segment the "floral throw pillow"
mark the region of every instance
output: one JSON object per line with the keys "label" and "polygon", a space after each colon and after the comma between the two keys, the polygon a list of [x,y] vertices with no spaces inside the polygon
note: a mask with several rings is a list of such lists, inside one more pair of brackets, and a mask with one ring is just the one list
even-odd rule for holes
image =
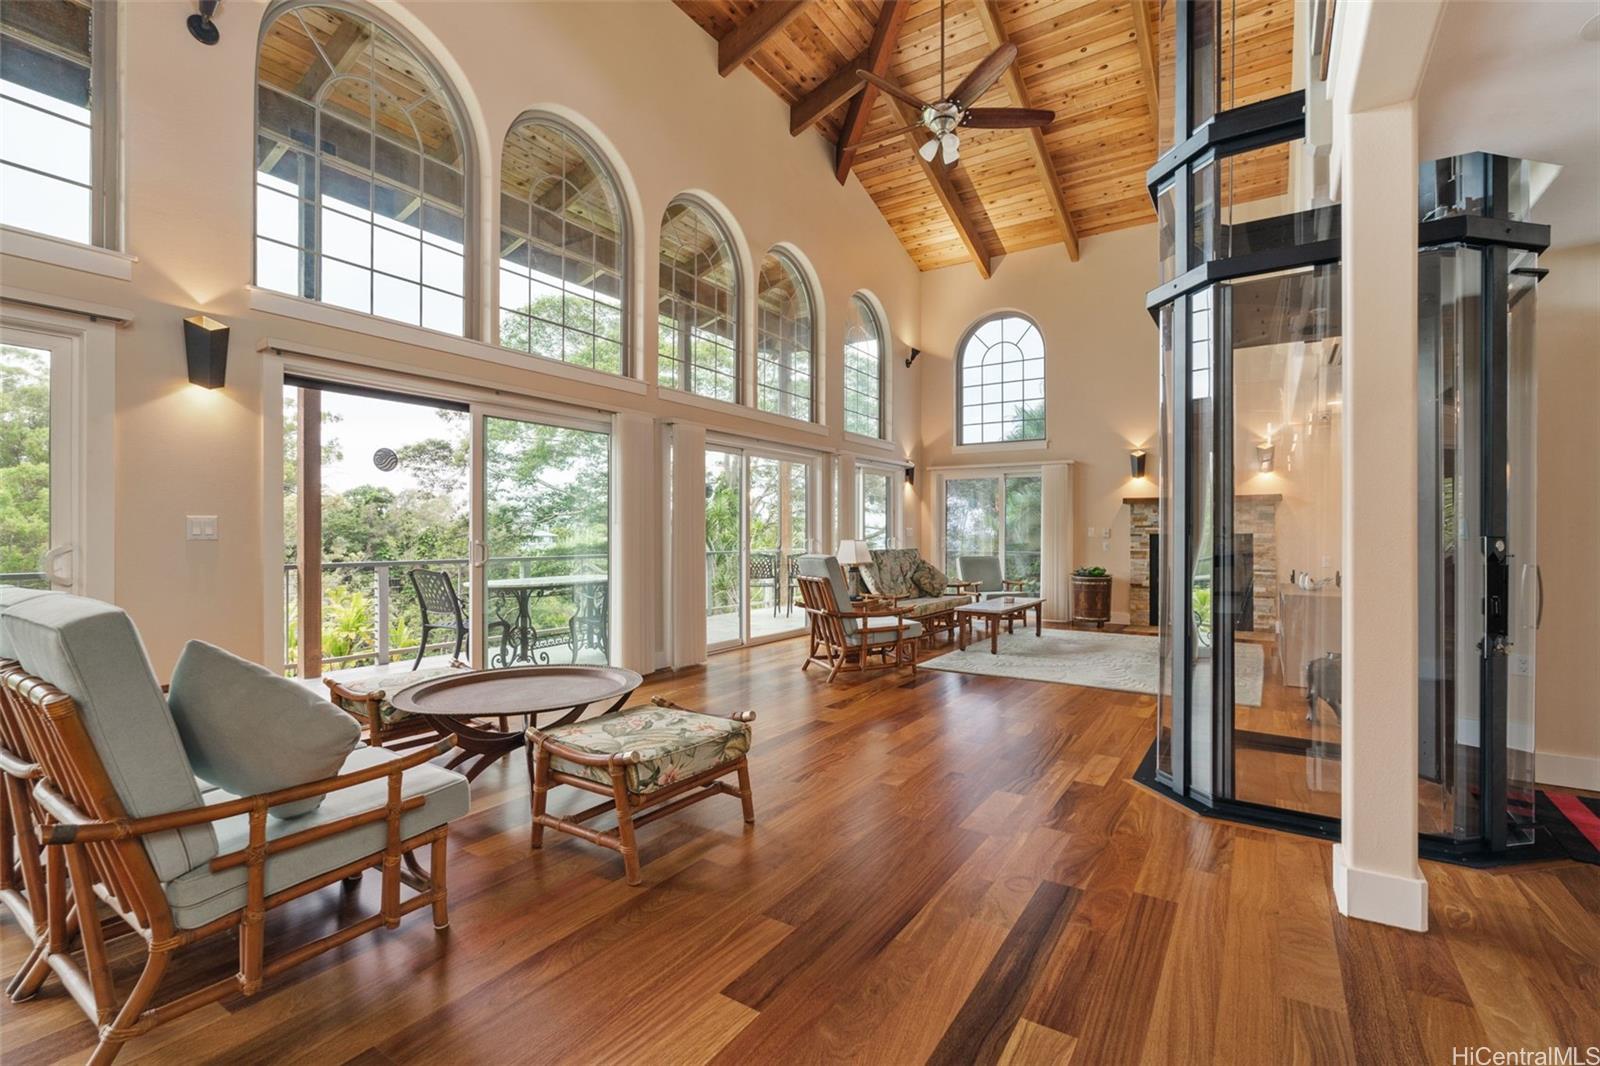
{"label": "floral throw pillow", "polygon": [[923,596],[936,597],[944,595],[948,582],[945,574],[925,560],[920,560],[911,575],[911,579],[916,588]]}

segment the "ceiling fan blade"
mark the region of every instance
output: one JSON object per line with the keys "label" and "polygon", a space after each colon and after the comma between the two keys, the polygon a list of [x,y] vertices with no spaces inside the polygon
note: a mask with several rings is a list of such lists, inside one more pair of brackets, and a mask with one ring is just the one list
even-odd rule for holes
{"label": "ceiling fan blade", "polygon": [[962,122],[963,126],[982,129],[1005,129],[1049,126],[1054,120],[1054,111],[1026,108],[998,108],[973,108],[965,112]]}
{"label": "ceiling fan blade", "polygon": [[857,69],[858,78],[875,86],[879,89],[920,110],[928,106],[894,82],[886,78],[881,77],[865,69]]}
{"label": "ceiling fan blade", "polygon": [[864,134],[857,143],[857,148],[863,148],[885,142],[914,132],[925,131],[925,127],[920,121],[907,126],[891,129],[876,133]]}
{"label": "ceiling fan blade", "polygon": [[977,65],[948,97],[963,107],[970,107],[989,90],[1016,58],[1018,50],[1014,44],[1008,42],[997,49]]}

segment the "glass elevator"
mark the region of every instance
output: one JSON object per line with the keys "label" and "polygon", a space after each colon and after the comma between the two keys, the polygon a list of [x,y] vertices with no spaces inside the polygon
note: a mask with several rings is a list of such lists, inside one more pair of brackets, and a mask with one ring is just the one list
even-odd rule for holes
{"label": "glass elevator", "polygon": [[[1260,44],[1223,0],[1163,4],[1161,155],[1147,177],[1159,224],[1160,284],[1146,297],[1160,343],[1160,521],[1150,544],[1151,618],[1160,635],[1155,785],[1212,814],[1332,837],[1339,833],[1343,423],[1339,206],[1329,192],[1327,155],[1306,132],[1325,120],[1303,89],[1306,70],[1316,71],[1329,27],[1314,4],[1305,9],[1321,26],[1296,28],[1295,84],[1267,85],[1240,74],[1241,62]],[[1419,475],[1419,820],[1425,854],[1475,860],[1533,840],[1534,650],[1542,596],[1536,555],[1533,324],[1539,253],[1548,245],[1548,228],[1526,220],[1545,172],[1526,161],[1475,153],[1424,164],[1419,173],[1419,448],[1394,460],[1416,463]]]}

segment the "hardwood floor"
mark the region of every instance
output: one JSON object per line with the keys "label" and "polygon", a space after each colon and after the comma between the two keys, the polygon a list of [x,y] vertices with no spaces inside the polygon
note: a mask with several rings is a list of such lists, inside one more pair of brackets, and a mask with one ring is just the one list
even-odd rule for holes
{"label": "hardwood floor", "polygon": [[[475,783],[472,813],[451,831],[451,930],[437,937],[424,915],[332,951],[246,999],[210,1006],[131,1042],[118,1063],[779,1063],[851,1060],[881,1063],[1307,1063],[1449,1061],[1452,1046],[1531,1047],[1600,1043],[1600,868],[1567,863],[1488,872],[1428,863],[1432,932],[1422,936],[1340,918],[1331,900],[1328,844],[1198,818],[1128,780],[1152,737],[1153,700],[1132,694],[927,671],[876,675],[826,686],[793,641],[716,656],[708,668],[650,682],[640,695],[665,694],[687,705],[757,710],[752,764],[758,823],[744,826],[736,799],[714,799],[641,831],[646,889],[627,888],[617,854],[557,835],[530,853],[527,771],[519,758],[490,769]],[[93,1031],[53,979],[32,1003],[0,1002],[0,1054],[7,1066],[83,1060]],[[372,878],[357,894],[328,888],[269,923],[269,952],[376,903]],[[230,939],[177,967],[170,993],[227,971]],[[23,939],[9,919],[0,925],[0,957],[8,974],[21,960]]]}

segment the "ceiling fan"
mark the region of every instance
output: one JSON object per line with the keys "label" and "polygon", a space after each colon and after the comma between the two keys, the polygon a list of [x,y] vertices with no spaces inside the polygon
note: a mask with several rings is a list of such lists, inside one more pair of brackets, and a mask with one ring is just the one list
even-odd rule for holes
{"label": "ceiling fan", "polygon": [[859,78],[918,110],[919,120],[911,125],[864,139],[862,144],[875,143],[922,130],[931,135],[917,150],[924,161],[932,163],[937,155],[947,167],[959,161],[959,128],[1010,129],[1048,126],[1054,119],[1054,111],[1033,108],[1005,107],[980,108],[973,106],[995,84],[1017,57],[1017,47],[1009,42],[1002,45],[985,58],[950,92],[946,94],[945,43],[945,3],[940,0],[940,99],[932,104],[921,101],[894,82],[865,69],[856,70]]}

